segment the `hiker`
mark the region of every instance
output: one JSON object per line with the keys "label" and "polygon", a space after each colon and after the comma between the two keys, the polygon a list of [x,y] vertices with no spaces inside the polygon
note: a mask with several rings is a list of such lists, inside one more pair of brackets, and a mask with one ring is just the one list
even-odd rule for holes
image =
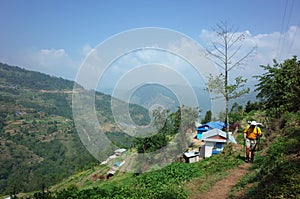
{"label": "hiker", "polygon": [[[250,160],[253,164],[254,156],[254,154],[257,143],[257,142],[260,138],[262,135],[262,133],[260,129],[257,125],[261,124],[256,122],[257,121],[253,121],[245,128],[244,133],[244,139],[246,146],[246,155],[245,162],[249,162]],[[251,149],[251,155],[249,160],[249,155]]]}

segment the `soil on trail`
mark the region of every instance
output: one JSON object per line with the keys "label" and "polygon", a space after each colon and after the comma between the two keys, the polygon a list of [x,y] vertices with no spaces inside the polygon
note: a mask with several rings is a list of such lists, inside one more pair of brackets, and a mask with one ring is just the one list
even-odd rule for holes
{"label": "soil on trail", "polygon": [[[251,164],[247,163],[249,164],[244,164],[240,165],[236,168],[230,171],[228,175],[223,179],[214,184],[210,190],[209,191],[202,194],[197,193],[191,193],[189,196],[189,198],[196,199],[222,199],[227,198],[229,193],[233,187],[237,184],[238,180],[240,179],[247,173],[248,169],[251,165]],[[196,188],[198,187],[193,187]]]}

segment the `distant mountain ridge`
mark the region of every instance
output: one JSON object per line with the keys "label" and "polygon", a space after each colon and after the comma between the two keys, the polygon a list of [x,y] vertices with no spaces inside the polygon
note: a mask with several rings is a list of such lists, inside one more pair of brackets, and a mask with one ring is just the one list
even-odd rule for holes
{"label": "distant mountain ridge", "polygon": [[0,63],[0,85],[2,86],[6,86],[31,89],[36,90],[63,90],[61,89],[71,90],[73,89],[74,81],[66,80],[65,79],[52,76],[39,72],[26,70],[16,66],[11,66],[6,64]]}
{"label": "distant mountain ridge", "polygon": [[[151,107],[155,105],[159,105],[164,108],[172,111],[176,110],[177,107],[181,105],[187,105],[185,104],[180,104],[178,96],[165,86],[157,84],[146,84],[134,91],[128,91],[133,94],[130,99],[130,103],[137,104],[146,108],[147,109],[151,109]],[[191,98],[196,97],[197,102],[199,107],[201,111],[200,117],[204,117],[206,112],[212,109],[213,104],[208,91],[204,88],[193,86],[191,89],[194,91],[195,95],[190,97]],[[257,101],[256,97],[257,93],[253,91],[238,98],[229,101],[229,107],[231,107],[235,102],[241,105],[245,106],[248,101],[254,102]],[[188,95],[186,90],[185,86],[177,85],[171,85],[172,88],[176,88],[176,90],[180,90],[182,95]],[[112,89],[106,88],[101,91],[108,93],[112,93]],[[225,104],[217,104],[217,106],[224,106],[225,111]],[[117,92],[129,92],[127,91],[123,91],[121,90]]]}
{"label": "distant mountain ridge", "polygon": [[[128,91],[118,90],[114,92],[122,92],[126,93],[129,92],[133,94],[130,97],[130,103],[136,104],[144,107],[149,110],[153,105],[159,105],[171,111],[176,111],[178,106],[182,105],[187,106],[199,107],[204,112],[211,109],[211,102],[209,94],[204,88],[196,87],[187,88],[186,86],[178,85],[165,85],[165,86],[153,83],[149,83],[142,86],[134,91]],[[100,90],[109,94],[113,93],[113,91],[113,89],[108,88]],[[185,101],[180,101],[182,96],[185,96]],[[189,89],[193,90],[194,94],[190,94]],[[180,96],[177,92],[180,91]]]}

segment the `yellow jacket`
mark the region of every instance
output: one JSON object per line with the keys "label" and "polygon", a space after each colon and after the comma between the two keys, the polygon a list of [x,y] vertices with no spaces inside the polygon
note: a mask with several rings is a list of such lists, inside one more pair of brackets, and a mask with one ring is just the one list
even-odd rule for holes
{"label": "yellow jacket", "polygon": [[257,136],[257,135],[261,135],[262,133],[260,128],[256,126],[253,126],[253,128],[249,125],[245,128],[244,132],[246,135],[246,137],[250,139],[254,139],[255,140]]}

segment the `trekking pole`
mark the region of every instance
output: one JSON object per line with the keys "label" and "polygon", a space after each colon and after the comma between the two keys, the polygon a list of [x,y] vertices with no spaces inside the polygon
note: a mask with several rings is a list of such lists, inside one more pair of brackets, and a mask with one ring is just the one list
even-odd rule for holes
{"label": "trekking pole", "polygon": [[243,154],[245,157],[246,159],[246,152],[245,148],[246,146],[245,142],[246,142],[244,138],[243,147]]}

